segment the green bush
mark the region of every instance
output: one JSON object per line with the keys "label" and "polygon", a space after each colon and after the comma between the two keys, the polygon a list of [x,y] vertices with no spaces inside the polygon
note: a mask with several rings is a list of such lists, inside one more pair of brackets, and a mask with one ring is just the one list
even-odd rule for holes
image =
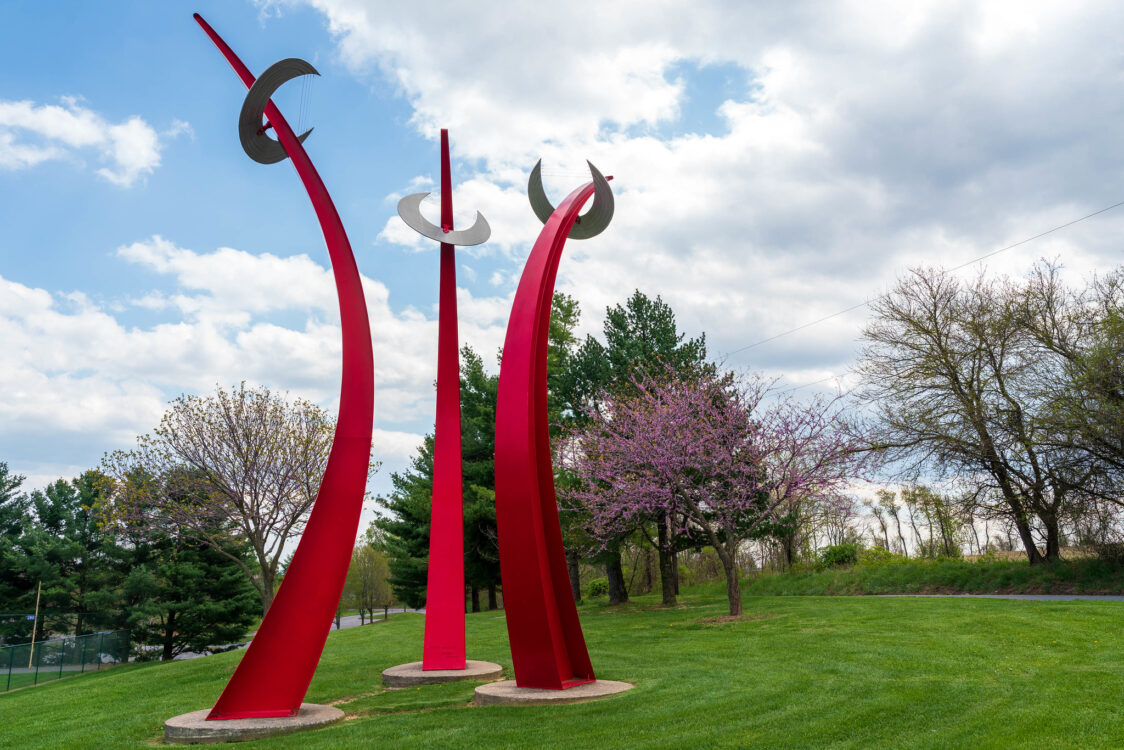
{"label": "green bush", "polygon": [[903,562],[909,559],[902,555],[896,554],[880,546],[867,549],[860,550],[858,554],[857,564],[863,567],[877,567],[888,564]]}
{"label": "green bush", "polygon": [[590,597],[598,597],[607,595],[609,590],[608,580],[605,578],[596,578],[598,579],[593,579],[588,582],[587,595]]}
{"label": "green bush", "polygon": [[819,552],[819,564],[822,569],[849,566],[856,564],[859,558],[860,548],[857,542],[828,546]]}

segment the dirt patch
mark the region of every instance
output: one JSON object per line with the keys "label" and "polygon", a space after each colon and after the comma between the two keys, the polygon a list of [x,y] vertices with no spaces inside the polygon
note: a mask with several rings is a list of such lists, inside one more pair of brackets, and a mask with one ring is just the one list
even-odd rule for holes
{"label": "dirt patch", "polygon": [[744,614],[740,615],[730,615],[705,618],[698,620],[698,624],[723,624],[735,622],[742,622],[760,620],[773,618],[779,616],[775,614]]}

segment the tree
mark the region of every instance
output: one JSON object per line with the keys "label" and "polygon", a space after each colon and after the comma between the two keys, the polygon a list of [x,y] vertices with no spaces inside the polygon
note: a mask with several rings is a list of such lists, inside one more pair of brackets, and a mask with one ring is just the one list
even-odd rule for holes
{"label": "tree", "polygon": [[374,525],[384,535],[386,552],[388,556],[391,576],[389,580],[395,599],[412,608],[424,606],[426,599],[433,472],[433,437],[427,435],[407,471],[390,475],[393,491],[387,496],[377,498],[377,503],[388,513],[374,521]]}
{"label": "tree", "polygon": [[740,543],[769,521],[768,497],[759,459],[757,427],[749,415],[764,391],[739,389],[712,376],[681,380],[648,376],[636,382],[631,395],[607,395],[587,426],[574,436],[571,469],[581,481],[572,492],[588,515],[588,532],[604,544],[620,538],[651,517],[678,518],[701,529],[722,560],[726,575],[730,614],[742,613],[735,554]]}
{"label": "tree", "polygon": [[[973,283],[963,284],[950,273],[934,269],[912,270],[886,295],[872,303],[873,318],[864,331],[865,346],[858,369],[864,380],[863,395],[877,416],[871,446],[897,462],[903,474],[916,475],[927,469],[935,477],[952,475],[975,485],[970,495],[978,510],[1004,517],[1015,525],[1031,564],[1060,558],[1060,520],[1074,493],[1096,474],[1074,446],[1056,440],[1056,426],[1051,418],[1051,390],[1043,388],[1041,351],[1028,325],[1025,289],[1009,281],[988,281],[981,275]],[[1045,536],[1045,556],[1039,551],[1035,538],[1036,526]]]}
{"label": "tree", "polygon": [[365,543],[361,543],[354,549],[344,588],[344,599],[359,611],[362,625],[365,612],[371,622],[373,622],[375,608],[388,609],[393,602],[389,580],[390,572],[386,556],[383,552]]}
{"label": "tree", "polygon": [[104,475],[96,471],[88,471],[70,481],[61,479],[29,495],[30,513],[18,544],[28,584],[21,603],[27,610],[31,610],[35,583],[42,582],[41,610],[47,613],[46,626],[60,632],[70,631],[77,635],[98,627],[107,627],[114,624],[111,613],[116,609],[114,536],[103,528],[99,514],[106,485]]}
{"label": "tree", "polygon": [[[28,590],[34,586],[34,582],[30,580],[19,543],[26,524],[29,502],[26,496],[19,491],[25,477],[11,472],[6,463],[0,461],[0,608],[10,612],[15,610]],[[0,632],[5,642],[14,637],[19,640],[29,628],[24,620],[13,622],[3,622]]]}
{"label": "tree", "polygon": [[[561,422],[569,424],[581,424],[599,412],[605,398],[632,392],[635,383],[649,374],[661,376],[669,372],[686,378],[707,368],[705,334],[690,340],[678,331],[674,312],[659,296],[653,300],[637,289],[624,304],[606,308],[606,316],[603,328],[604,344],[589,335],[577,349],[557,359],[566,366],[554,382]],[[676,523],[662,515],[649,520],[656,530],[662,588],[666,602],[672,601],[677,588],[677,550],[686,547],[668,530]],[[597,556],[605,567],[612,604],[628,601],[621,561],[620,548],[626,539],[604,542]],[[567,550],[577,550],[579,535],[567,534]],[[571,508],[562,516],[575,524],[577,509]],[[571,562],[571,577],[576,573],[576,560]]]}
{"label": "tree", "polygon": [[[136,548],[133,563],[121,586],[133,643],[160,646],[160,658],[167,662],[182,653],[220,650],[242,641],[253,624],[260,602],[257,593],[238,566],[232,563],[227,554],[220,554],[208,545],[193,540],[170,536],[153,543],[143,543]],[[231,549],[228,554],[239,554],[239,550]]]}
{"label": "tree", "polygon": [[1058,265],[1045,263],[1037,266],[1027,283],[1022,302],[1029,332],[1037,349],[1042,393],[1049,405],[1047,418],[1053,430],[1050,442],[1055,449],[1070,449],[1077,452],[1082,462],[1098,470],[1079,489],[1099,500],[1117,503],[1124,502],[1119,489],[1124,483],[1124,267],[1119,267],[1105,277],[1095,279],[1084,290],[1072,291],[1061,282]]}
{"label": "tree", "polygon": [[778,536],[785,566],[790,567],[795,561],[801,535],[806,536],[805,544],[810,548],[815,546],[809,526],[818,516],[829,529],[834,522],[835,542],[829,530],[829,543],[841,543],[846,519],[840,524],[837,518],[849,502],[844,492],[847,482],[861,473],[874,457],[861,453],[862,443],[855,437],[846,417],[846,401],[842,395],[818,396],[806,401],[799,401],[790,394],[781,394],[765,412],[763,418],[769,437],[767,454],[770,493],[780,516],[786,520]]}
{"label": "tree", "polygon": [[[482,358],[468,345],[462,347],[460,369],[463,496],[463,513],[465,532],[465,576],[473,611],[480,610],[479,591],[487,589],[489,610],[498,607],[497,590],[501,584],[494,493],[495,420],[498,376],[486,372]],[[406,471],[392,475],[393,492],[376,500],[388,513],[376,521],[376,527],[384,534],[394,595],[409,606],[418,608],[424,604],[426,593],[433,468],[432,437],[428,435]],[[564,372],[578,313],[577,303],[565,295],[555,294],[548,349],[548,382],[555,382],[558,372]],[[551,414],[560,414],[560,407],[550,406]]]}
{"label": "tree", "polygon": [[[259,593],[263,614],[272,602],[284,544],[300,535],[317,494],[333,436],[333,421],[318,406],[303,400],[288,402],[265,387],[250,389],[243,383],[229,393],[220,387],[212,396],[182,396],[176,399],[152,434],[139,437],[136,450],[112,452],[103,459],[103,468],[118,481],[113,507],[123,520],[160,530],[170,523],[180,534],[206,544],[235,563]],[[229,552],[232,544],[247,543],[253,554],[253,563]],[[141,466],[157,480],[129,483],[128,477]],[[170,481],[184,485],[178,488],[166,486]]]}
{"label": "tree", "polygon": [[464,478],[463,517],[465,532],[465,573],[473,611],[480,610],[479,591],[486,590],[488,594],[488,609],[494,609],[498,606],[497,591],[501,584],[494,490],[495,418],[499,376],[485,371],[481,357],[467,344],[461,351],[462,473]]}

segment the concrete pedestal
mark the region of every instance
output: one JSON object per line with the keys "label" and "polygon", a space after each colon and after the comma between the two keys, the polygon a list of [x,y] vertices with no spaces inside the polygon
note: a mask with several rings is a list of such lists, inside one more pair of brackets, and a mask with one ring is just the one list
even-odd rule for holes
{"label": "concrete pedestal", "polygon": [[210,744],[246,741],[306,730],[331,724],[344,718],[344,712],[337,708],[318,704],[302,703],[299,711],[295,716],[283,717],[205,721],[210,709],[205,709],[180,715],[166,721],[164,736],[166,742],[177,744]]}
{"label": "concrete pedestal", "polygon": [[497,664],[481,661],[467,660],[465,670],[422,670],[422,662],[416,662],[400,665],[386,669],[382,675],[384,686],[391,688],[399,688],[459,681],[486,681],[500,679],[503,673],[503,668]]}
{"label": "concrete pedestal", "polygon": [[475,705],[554,705],[585,702],[596,700],[629,690],[635,686],[625,682],[605,680],[599,680],[563,690],[555,690],[518,687],[514,680],[506,680],[476,687],[474,701]]}

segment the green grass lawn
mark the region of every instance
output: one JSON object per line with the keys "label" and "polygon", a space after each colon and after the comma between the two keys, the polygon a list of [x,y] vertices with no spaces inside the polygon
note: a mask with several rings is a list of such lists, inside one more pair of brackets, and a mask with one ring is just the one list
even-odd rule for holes
{"label": "green grass lawn", "polygon": [[909,593],[1038,593],[1061,594],[1124,594],[1124,566],[1095,558],[1085,558],[1032,566],[1025,561],[994,560],[973,562],[953,559],[911,560],[802,573],[763,573],[747,581],[744,592],[753,595],[813,595]]}
{"label": "green grass lawn", "polygon": [[[1124,747],[1124,644],[1120,639],[1124,605],[1098,602],[1053,603],[988,600],[828,597],[746,597],[746,618],[736,622],[721,621],[727,607],[715,584],[685,591],[680,609],[662,610],[650,595],[620,609],[590,604],[582,609],[583,624],[598,677],[634,682],[636,689],[600,702],[554,707],[471,707],[472,684],[456,684],[390,691],[380,688],[383,668],[420,658],[422,617],[399,614],[386,623],[332,632],[307,700],[340,706],[349,720],[323,730],[240,745],[244,747],[331,748],[373,746],[399,748],[476,747],[526,748],[751,747],[890,747],[895,748]],[[0,747],[111,748],[149,746],[161,736],[164,719],[213,704],[241,654],[231,653],[182,662],[118,667],[0,696]],[[467,616],[469,657],[510,665],[503,614],[486,612]]]}

